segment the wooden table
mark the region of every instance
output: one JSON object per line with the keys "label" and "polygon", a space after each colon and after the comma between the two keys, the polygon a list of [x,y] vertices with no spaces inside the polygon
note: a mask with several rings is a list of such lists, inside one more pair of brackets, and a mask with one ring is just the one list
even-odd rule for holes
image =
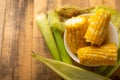
{"label": "wooden table", "polygon": [[[119,12],[120,10],[120,0],[0,0],[0,80],[62,80],[62,78],[42,63],[37,61],[31,57],[31,52],[33,51],[40,55],[51,58],[49,51],[40,32],[39,31],[34,21],[34,17],[38,15],[38,13],[43,12],[45,12],[50,9],[55,7],[59,7],[63,5],[69,4],[70,5],[76,5],[82,7],[89,7],[99,5],[106,5],[118,10]],[[114,75],[116,74],[120,75],[120,69],[119,69],[114,73]]]}

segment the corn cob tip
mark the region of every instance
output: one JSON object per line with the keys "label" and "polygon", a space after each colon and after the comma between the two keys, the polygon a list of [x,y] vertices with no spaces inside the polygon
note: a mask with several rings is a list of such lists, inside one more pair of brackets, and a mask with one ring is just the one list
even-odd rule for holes
{"label": "corn cob tip", "polygon": [[69,19],[65,22],[66,28],[66,38],[69,46],[72,52],[76,54],[78,49],[78,48],[86,46],[87,44],[84,39],[84,35],[86,31],[88,26],[87,27],[87,23],[86,25],[87,21],[86,18],[82,17],[74,17],[70,19]]}
{"label": "corn cob tip", "polygon": [[81,17],[72,17],[72,18],[67,20],[65,23],[66,26],[70,26],[71,25],[75,26],[76,24],[80,24],[80,25],[84,23],[85,23],[86,19],[87,18]]}

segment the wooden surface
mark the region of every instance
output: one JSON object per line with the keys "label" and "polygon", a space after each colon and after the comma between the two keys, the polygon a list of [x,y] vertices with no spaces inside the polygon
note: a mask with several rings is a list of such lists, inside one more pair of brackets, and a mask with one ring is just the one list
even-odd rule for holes
{"label": "wooden surface", "polygon": [[[39,31],[34,21],[35,16],[36,16],[41,12],[45,12],[50,9],[56,7],[60,7],[60,6],[68,4],[69,5],[76,5],[82,7],[89,7],[99,5],[106,5],[118,10],[119,12],[120,10],[120,0],[0,0],[0,80],[62,80],[62,78],[42,63],[35,60],[36,59],[31,58],[31,52],[33,51],[39,54],[40,55],[51,58],[49,51],[40,32]],[[120,75],[120,69],[118,69],[114,74]]]}

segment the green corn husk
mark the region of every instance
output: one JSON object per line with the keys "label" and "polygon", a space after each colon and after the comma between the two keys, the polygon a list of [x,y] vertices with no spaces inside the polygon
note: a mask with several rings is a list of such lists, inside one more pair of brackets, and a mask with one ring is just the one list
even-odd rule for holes
{"label": "green corn husk", "polygon": [[58,13],[57,15],[56,11],[49,11],[48,14],[48,19],[53,32],[54,36],[57,46],[59,52],[61,57],[62,61],[70,64],[73,64],[72,61],[65,48],[63,39],[60,33],[60,31],[63,31],[64,29],[64,27],[60,21],[59,18]]}
{"label": "green corn husk", "polygon": [[95,68],[94,71],[95,72],[99,74],[100,74],[108,67],[106,66],[99,66]]}
{"label": "green corn husk", "polygon": [[102,76],[92,72],[86,70],[72,65],[68,64],[58,61],[46,58],[45,58],[41,56],[39,56],[34,53],[31,55],[36,59],[44,63],[45,64],[54,71],[58,74],[63,78],[66,80],[111,80],[109,78]]}
{"label": "green corn husk", "polygon": [[58,13],[61,17],[67,19],[65,18],[70,18],[74,16],[77,16],[83,14],[88,13],[95,8],[93,7],[87,8],[83,8],[83,9],[79,7],[69,6],[71,7],[66,6],[68,7],[65,6],[57,10]]}
{"label": "green corn husk", "polygon": [[61,57],[61,60],[66,63],[73,64],[72,61],[65,48],[63,40],[60,34],[60,30],[59,32],[56,28],[53,32],[53,33],[55,37],[55,39],[58,49],[59,52]]}
{"label": "green corn husk", "polygon": [[51,29],[49,25],[49,23],[45,14],[43,13],[40,14],[40,15],[36,17],[36,22],[39,28],[39,29],[41,32],[43,36],[48,47],[53,58],[57,60],[61,60],[60,56],[58,52],[57,46],[56,46],[55,42]]}
{"label": "green corn husk", "polygon": [[62,32],[63,31],[65,30],[64,25],[60,20],[59,16],[55,10],[52,10],[48,12],[48,19],[51,27],[55,29],[57,29]]}

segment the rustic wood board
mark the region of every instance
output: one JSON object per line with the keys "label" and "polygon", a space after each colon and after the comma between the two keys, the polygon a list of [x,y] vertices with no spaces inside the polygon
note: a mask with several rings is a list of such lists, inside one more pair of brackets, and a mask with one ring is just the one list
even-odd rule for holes
{"label": "rustic wood board", "polygon": [[[62,78],[46,66],[42,63],[37,61],[31,57],[31,52],[33,51],[42,56],[46,57],[51,58],[51,56],[43,38],[41,34],[36,25],[34,20],[37,15],[42,12],[45,12],[55,7],[60,7],[64,5],[76,5],[82,7],[89,7],[99,5],[104,5],[109,6],[120,11],[120,0],[0,0],[0,80],[63,80]],[[115,74],[120,75],[120,69],[119,69],[112,75],[115,76]]]}

